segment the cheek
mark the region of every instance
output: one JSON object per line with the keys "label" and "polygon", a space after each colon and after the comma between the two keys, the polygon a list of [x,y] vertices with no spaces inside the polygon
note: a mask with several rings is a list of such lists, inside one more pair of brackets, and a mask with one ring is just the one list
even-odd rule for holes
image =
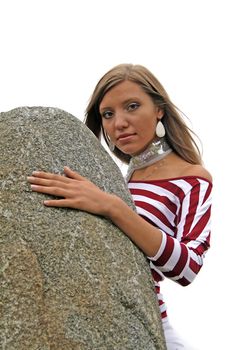
{"label": "cheek", "polygon": [[145,123],[145,124],[141,131],[143,135],[144,135],[146,139],[149,139],[154,138],[155,134],[156,127],[156,123],[152,122],[147,122],[149,123]]}
{"label": "cheek", "polygon": [[140,132],[146,135],[153,134],[155,130],[156,124],[157,123],[153,120],[149,119],[145,120],[144,119],[143,125],[141,122],[139,126],[138,124],[138,130],[139,128]]}

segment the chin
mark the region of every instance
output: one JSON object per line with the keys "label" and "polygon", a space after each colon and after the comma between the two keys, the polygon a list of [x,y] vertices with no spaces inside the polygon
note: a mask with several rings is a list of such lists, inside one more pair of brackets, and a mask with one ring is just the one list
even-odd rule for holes
{"label": "chin", "polygon": [[123,147],[117,147],[120,151],[130,156],[134,156],[138,155],[144,151],[154,140],[154,139],[147,143],[147,144],[140,147],[141,146],[136,147],[136,145],[131,144],[126,145]]}
{"label": "chin", "polygon": [[121,148],[117,147],[121,152],[127,155],[132,156],[134,155],[135,151],[130,149],[131,148],[126,148],[128,149],[124,148],[124,150],[121,146]]}

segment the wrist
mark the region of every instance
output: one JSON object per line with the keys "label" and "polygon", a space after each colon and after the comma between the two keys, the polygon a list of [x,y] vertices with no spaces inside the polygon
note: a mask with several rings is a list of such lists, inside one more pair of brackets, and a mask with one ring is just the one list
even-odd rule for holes
{"label": "wrist", "polygon": [[107,198],[105,212],[105,216],[109,217],[114,223],[114,219],[116,219],[120,210],[121,203],[125,203],[119,197],[113,194],[108,194],[109,197]]}

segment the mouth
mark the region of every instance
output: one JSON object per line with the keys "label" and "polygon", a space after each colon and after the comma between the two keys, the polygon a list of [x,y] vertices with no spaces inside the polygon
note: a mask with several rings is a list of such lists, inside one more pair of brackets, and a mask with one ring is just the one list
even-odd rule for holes
{"label": "mouth", "polygon": [[129,140],[134,136],[136,135],[134,134],[124,134],[120,135],[117,139],[117,141],[125,141]]}

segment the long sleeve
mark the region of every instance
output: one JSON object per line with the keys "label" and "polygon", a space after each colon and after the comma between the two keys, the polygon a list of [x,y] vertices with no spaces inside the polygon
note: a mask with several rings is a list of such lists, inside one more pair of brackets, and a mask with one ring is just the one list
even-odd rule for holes
{"label": "long sleeve", "polygon": [[133,184],[129,186],[139,214],[161,230],[163,237],[162,243],[160,249],[154,257],[149,257],[149,259],[161,276],[167,277],[184,286],[190,284],[194,279],[203,265],[203,259],[207,250],[210,245],[210,225],[211,203],[211,196],[212,184],[204,179],[192,177],[183,177],[185,178],[158,182],[151,184]]}

